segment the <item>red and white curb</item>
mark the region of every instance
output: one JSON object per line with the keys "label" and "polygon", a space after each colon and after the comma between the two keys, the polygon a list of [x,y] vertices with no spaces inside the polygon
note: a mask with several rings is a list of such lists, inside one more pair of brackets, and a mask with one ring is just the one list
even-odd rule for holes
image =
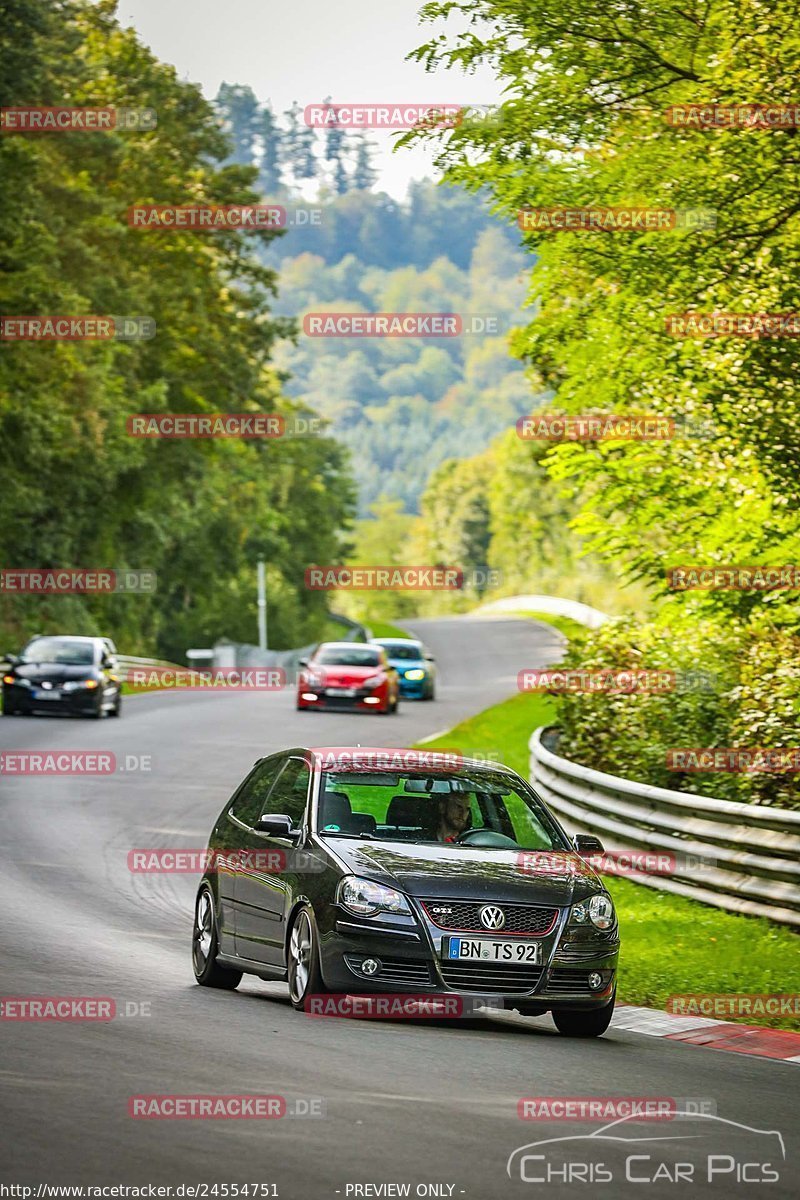
{"label": "red and white curb", "polygon": [[788,1030],[768,1028],[701,1017],[679,1016],[652,1009],[630,1005],[618,1005],[613,1016],[611,1028],[702,1046],[713,1049],[729,1051],[800,1064],[800,1033]]}

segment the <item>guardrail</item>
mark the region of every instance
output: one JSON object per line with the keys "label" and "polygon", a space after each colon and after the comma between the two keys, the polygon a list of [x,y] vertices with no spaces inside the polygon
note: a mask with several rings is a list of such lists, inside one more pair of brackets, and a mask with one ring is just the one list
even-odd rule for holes
{"label": "guardrail", "polygon": [[118,654],[116,657],[119,668],[119,673],[123,682],[128,682],[130,671],[136,667],[166,667],[174,669],[186,670],[188,668],[183,668],[179,667],[175,664],[162,660],[140,657],[122,655]]}
{"label": "guardrail", "polygon": [[800,929],[800,812],[739,803],[637,783],[585,767],[558,755],[551,747],[554,731],[541,727],[534,731],[529,742],[531,783],[547,804],[573,831],[596,834],[609,850],[648,851],[669,856],[670,870],[665,874],[625,873],[635,882],[700,901],[736,913],[765,917]]}

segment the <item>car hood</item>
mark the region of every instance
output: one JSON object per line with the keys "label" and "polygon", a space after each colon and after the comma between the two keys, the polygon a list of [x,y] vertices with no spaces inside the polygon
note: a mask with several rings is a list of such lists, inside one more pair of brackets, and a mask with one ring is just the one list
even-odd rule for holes
{"label": "car hood", "polygon": [[51,663],[42,663],[38,664],[17,664],[14,668],[14,674],[18,677],[28,679],[32,684],[40,681],[61,682],[96,677],[97,673],[96,667],[89,665],[71,665]]}
{"label": "car hood", "polygon": [[326,684],[336,686],[351,686],[359,684],[370,678],[382,672],[381,666],[369,666],[365,667],[341,665],[334,665],[316,666],[312,663],[308,669],[315,675],[321,677]]}
{"label": "car hood", "polygon": [[344,863],[350,872],[367,876],[421,898],[465,898],[564,906],[604,889],[600,879],[579,855],[565,852],[550,856],[512,850],[491,850],[443,845],[436,846],[395,843],[375,843],[355,838],[322,838],[326,847]]}
{"label": "car hood", "polygon": [[401,659],[396,659],[391,657],[388,659],[389,665],[400,671],[419,669],[427,669],[426,661],[421,659],[417,660]]}

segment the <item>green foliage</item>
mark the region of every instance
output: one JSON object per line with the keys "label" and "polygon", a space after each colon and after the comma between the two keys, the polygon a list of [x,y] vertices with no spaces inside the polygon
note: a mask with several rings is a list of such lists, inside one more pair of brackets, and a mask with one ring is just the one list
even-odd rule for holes
{"label": "green foliage", "polygon": [[[296,343],[283,342],[276,352],[276,363],[292,376],[286,388],[334,422],[339,438],[350,450],[364,513],[382,493],[398,499],[408,511],[415,511],[429,476],[445,459],[469,455],[483,449],[492,437],[529,411],[531,388],[520,365],[509,358],[507,333],[491,332],[452,338],[312,338],[301,335]],[[478,234],[469,269],[462,270],[446,257],[438,257],[423,269],[410,264],[387,270],[369,267],[349,254],[327,267],[320,254],[305,254],[280,262],[280,291],[276,311],[287,314],[326,311],[355,312],[452,312],[489,315],[497,319],[499,332],[521,318],[522,286],[519,280],[520,259],[502,228],[491,227]]]}
{"label": "green foliage", "polygon": [[[795,130],[673,128],[664,120],[666,106],[685,103],[788,102],[800,55],[791,13],[759,0],[715,0],[699,9],[662,1],[621,7],[611,25],[592,0],[577,0],[567,11],[553,0],[448,0],[422,9],[430,20],[458,10],[471,20],[452,45],[443,34],[415,52],[428,67],[493,68],[507,98],[495,114],[445,131],[408,134],[405,141],[425,136],[439,140],[439,161],[451,181],[491,191],[497,210],[508,217],[529,206],[636,205],[715,212],[716,229],[615,233],[536,231],[523,235],[538,257],[531,288],[537,318],[516,341],[516,351],[534,365],[567,411],[651,411],[687,419],[711,418],[717,436],[648,444],[565,445],[554,449],[549,468],[573,484],[583,510],[579,529],[604,554],[663,592],[665,567],[687,562],[794,562],[800,549],[800,407],[796,388],[797,342],[789,338],[674,338],[665,331],[665,316],[683,311],[794,312],[798,307],[799,178]],[[708,601],[718,611],[745,617],[761,601],[745,593],[727,592]]]}
{"label": "green foliage", "polygon": [[143,314],[156,319],[157,335],[147,342],[23,342],[6,344],[0,365],[0,559],[7,566],[143,567],[157,571],[160,583],[154,595],[71,598],[3,597],[0,625],[12,646],[34,631],[56,628],[112,634],[121,645],[179,658],[187,646],[221,636],[253,640],[255,563],[261,555],[270,563],[271,631],[276,646],[307,640],[324,611],[324,596],[305,593],[302,570],[309,561],[335,561],[353,500],[342,449],[327,438],[299,442],[143,441],[126,434],[126,417],[134,412],[292,412],[303,407],[283,397],[270,358],[276,337],[286,335],[290,326],[268,312],[276,277],[254,255],[255,241],[236,233],[195,234],[145,231],[127,226],[126,211],[134,203],[251,203],[258,199],[252,167],[218,165],[229,151],[210,104],[115,22],[112,5],[68,0],[54,7],[26,0],[10,24],[11,70],[3,79],[2,104],[14,104],[36,84],[36,96],[48,104],[155,108],[159,125],[151,132],[28,134],[3,136],[0,193],[4,248],[3,310],[13,314]]}
{"label": "green foliage", "polygon": [[611,622],[572,645],[562,665],[589,670],[655,670],[676,672],[677,690],[651,694],[573,693],[564,696],[560,706],[561,739],[559,752],[592,768],[659,786],[732,800],[791,808],[800,807],[796,775],[776,772],[714,773],[671,770],[667,764],[667,752],[676,748],[796,746],[800,712],[800,637],[796,631],[776,628],[763,615],[748,623],[732,620],[722,626],[715,620],[664,608],[655,622],[637,625],[629,620]]}

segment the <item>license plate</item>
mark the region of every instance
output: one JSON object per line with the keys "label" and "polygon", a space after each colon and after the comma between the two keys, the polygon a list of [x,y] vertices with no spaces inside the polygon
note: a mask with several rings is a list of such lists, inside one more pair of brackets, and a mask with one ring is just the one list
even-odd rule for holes
{"label": "license plate", "polygon": [[331,696],[338,696],[351,697],[355,696],[355,689],[349,688],[343,688],[329,687],[327,690],[327,694]]}
{"label": "license plate", "polygon": [[61,698],[59,690],[33,690],[33,698],[39,700],[58,700]]}
{"label": "license plate", "polygon": [[542,960],[542,946],[540,942],[521,942],[497,941],[493,939],[451,937],[443,940],[443,958],[451,960],[474,960],[509,963],[524,963],[540,965]]}

